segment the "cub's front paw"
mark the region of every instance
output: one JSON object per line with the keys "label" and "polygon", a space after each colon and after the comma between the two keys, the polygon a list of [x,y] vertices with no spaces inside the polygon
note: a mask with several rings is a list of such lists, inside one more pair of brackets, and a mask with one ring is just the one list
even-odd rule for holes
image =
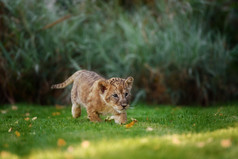
{"label": "cub's front paw", "polygon": [[127,122],[127,118],[120,116],[115,116],[114,119],[115,119],[115,123],[120,124],[125,124]]}
{"label": "cub's front paw", "polygon": [[112,122],[110,121],[114,120],[113,116],[108,116],[105,118],[105,122]]}
{"label": "cub's front paw", "polygon": [[98,117],[92,117],[88,116],[87,118],[92,122],[97,123],[98,122],[102,122],[102,119]]}
{"label": "cub's front paw", "polygon": [[101,119],[97,119],[93,120],[90,119],[90,121],[95,123],[102,122],[102,120]]}

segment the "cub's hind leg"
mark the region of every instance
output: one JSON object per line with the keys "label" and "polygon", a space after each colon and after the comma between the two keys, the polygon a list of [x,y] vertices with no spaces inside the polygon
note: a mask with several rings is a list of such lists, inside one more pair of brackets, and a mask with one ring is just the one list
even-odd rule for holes
{"label": "cub's hind leg", "polygon": [[71,92],[72,109],[72,115],[75,119],[76,118],[80,117],[81,113],[81,108],[79,104],[77,102],[77,86],[75,82],[74,82]]}
{"label": "cub's hind leg", "polygon": [[72,114],[73,118],[77,118],[80,117],[81,113],[81,109],[80,105],[74,103],[72,106]]}

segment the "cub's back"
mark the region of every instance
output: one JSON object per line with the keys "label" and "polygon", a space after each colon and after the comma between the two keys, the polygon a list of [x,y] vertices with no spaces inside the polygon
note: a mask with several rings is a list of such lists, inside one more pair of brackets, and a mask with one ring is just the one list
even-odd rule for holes
{"label": "cub's back", "polygon": [[76,91],[71,93],[76,93],[76,95],[79,99],[80,100],[79,103],[84,105],[85,104],[89,101],[87,101],[89,95],[92,91],[92,87],[95,81],[102,79],[105,79],[96,73],[91,71],[83,70],[82,70],[75,79],[74,82],[73,87],[76,87]]}
{"label": "cub's back", "polygon": [[91,87],[95,81],[99,80],[100,79],[104,79],[103,77],[94,72],[85,70],[82,70],[80,74],[76,77],[76,78],[81,81],[79,82],[83,84],[84,83],[89,87]]}

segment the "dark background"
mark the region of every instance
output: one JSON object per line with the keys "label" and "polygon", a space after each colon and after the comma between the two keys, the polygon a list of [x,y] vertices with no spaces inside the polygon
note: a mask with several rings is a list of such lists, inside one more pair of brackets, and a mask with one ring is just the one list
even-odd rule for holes
{"label": "dark background", "polygon": [[134,103],[139,101],[160,104],[207,105],[222,102],[237,100],[238,90],[238,5],[237,0],[165,0],[158,1],[152,0],[134,0],[130,1],[122,0],[111,1],[107,0],[99,1],[88,1],[72,0],[68,1],[58,0],[46,1],[16,0],[12,1],[6,0],[0,0],[0,103],[29,102],[39,104],[51,104],[55,103],[68,104],[69,100],[70,88],[54,91],[50,90],[50,84],[58,83],[63,81],[77,70],[82,69],[92,70],[99,73],[108,78],[115,76],[124,77],[131,76],[135,77],[134,92]]}

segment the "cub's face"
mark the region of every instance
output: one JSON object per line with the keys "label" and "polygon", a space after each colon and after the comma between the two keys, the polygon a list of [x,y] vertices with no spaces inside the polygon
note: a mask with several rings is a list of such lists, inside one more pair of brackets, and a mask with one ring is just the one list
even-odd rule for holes
{"label": "cub's face", "polygon": [[101,93],[101,97],[106,104],[113,107],[113,109],[120,113],[125,111],[129,106],[129,104],[131,96],[131,90],[134,79],[131,77],[126,78],[128,79],[116,78],[112,78],[108,80],[104,80],[99,82],[99,86]]}

